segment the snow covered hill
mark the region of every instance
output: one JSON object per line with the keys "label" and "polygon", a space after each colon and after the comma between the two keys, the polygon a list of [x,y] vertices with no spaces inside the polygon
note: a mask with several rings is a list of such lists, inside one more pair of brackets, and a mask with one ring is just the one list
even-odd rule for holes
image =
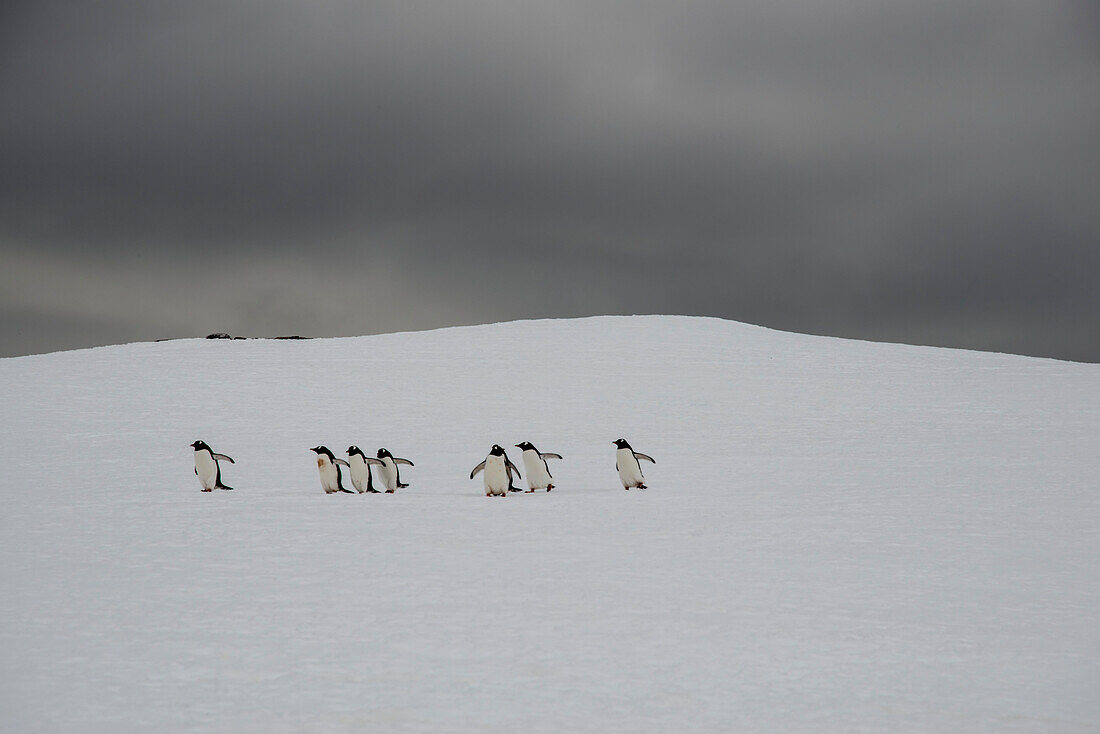
{"label": "snow covered hill", "polygon": [[[0,640],[0,728],[10,731],[838,731],[1098,731],[1100,711],[1100,365],[803,336],[713,319],[677,317],[608,317],[513,323],[369,337],[302,341],[181,341],[130,345],[0,360]],[[416,463],[401,474],[413,486],[395,495],[323,495],[310,448],[322,442],[334,450],[386,447]],[[566,458],[553,464],[558,490],[489,500],[468,473],[494,442],[509,447],[524,439]],[[235,492],[200,493],[189,444],[199,437],[237,460],[222,471]],[[612,440],[622,436],[658,461],[645,467],[650,490],[624,492],[617,481]]]}

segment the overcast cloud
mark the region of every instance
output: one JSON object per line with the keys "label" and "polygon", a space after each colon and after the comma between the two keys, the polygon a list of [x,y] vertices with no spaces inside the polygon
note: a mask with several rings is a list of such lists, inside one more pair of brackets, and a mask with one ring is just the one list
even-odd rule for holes
{"label": "overcast cloud", "polygon": [[25,3],[0,10],[0,355],[224,331],[249,335],[349,335],[524,318],[620,313],[674,313],[718,316],[795,331],[1100,361],[1100,12],[1094,2],[816,0],[804,2],[404,2]]}

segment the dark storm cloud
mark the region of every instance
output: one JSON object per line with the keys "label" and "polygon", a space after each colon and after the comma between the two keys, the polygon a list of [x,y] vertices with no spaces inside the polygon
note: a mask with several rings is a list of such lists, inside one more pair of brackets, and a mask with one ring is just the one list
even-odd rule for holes
{"label": "dark storm cloud", "polygon": [[[510,318],[661,311],[715,315],[801,331],[1100,360],[1096,334],[1100,178],[1099,17],[1088,3],[868,3],[836,1],[797,3],[268,3],[29,5],[7,9],[0,47],[0,235],[6,353],[38,349],[55,329],[56,346],[223,331],[347,334]],[[11,324],[41,324],[23,347]],[[72,339],[73,324],[87,324],[84,341]]]}

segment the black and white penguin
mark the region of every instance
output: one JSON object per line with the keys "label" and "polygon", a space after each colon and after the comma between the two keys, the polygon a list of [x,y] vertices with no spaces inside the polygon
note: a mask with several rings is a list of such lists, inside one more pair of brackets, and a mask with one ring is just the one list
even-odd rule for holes
{"label": "black and white penguin", "polygon": [[346,451],[349,457],[349,471],[353,485],[359,493],[379,493],[373,486],[371,465],[382,465],[381,461],[366,456],[359,447],[352,445]]}
{"label": "black and white penguin", "polygon": [[554,453],[540,453],[528,440],[515,445],[523,452],[522,457],[528,476],[529,493],[539,489],[550,491],[554,488],[552,476],[550,473],[546,459],[562,459],[561,455]]}
{"label": "black and white penguin", "polygon": [[222,484],[219,460],[225,460],[231,463],[235,463],[231,457],[223,454],[214,453],[210,447],[202,440],[197,440],[191,446],[194,450],[195,472],[201,483],[203,492],[210,492],[214,489],[227,490],[233,490],[234,488]]}
{"label": "black and white penguin", "polygon": [[654,460],[648,455],[633,451],[631,447],[625,439],[620,438],[612,443],[617,446],[616,457],[616,466],[624,489],[628,490],[632,487],[646,489],[639,461],[643,459],[655,464]]}
{"label": "black and white penguin", "polygon": [[471,480],[479,472],[484,471],[483,478],[486,496],[504,496],[510,491],[520,491],[514,488],[512,481],[512,472],[522,478],[519,471],[507,456],[505,450],[499,445],[494,444],[485,460],[478,464],[470,473]]}
{"label": "black and white penguin", "polygon": [[394,493],[397,488],[406,488],[410,485],[401,482],[400,477],[399,465],[402,464],[410,466],[414,466],[413,462],[407,459],[394,457],[390,451],[385,448],[379,448],[377,452],[377,458],[381,465],[380,474],[387,493]]}
{"label": "black and white penguin", "polygon": [[322,487],[327,495],[338,492],[351,493],[355,492],[342,486],[342,477],[339,465],[350,466],[346,461],[335,457],[331,451],[325,446],[319,446],[309,449],[317,454],[317,463]]}

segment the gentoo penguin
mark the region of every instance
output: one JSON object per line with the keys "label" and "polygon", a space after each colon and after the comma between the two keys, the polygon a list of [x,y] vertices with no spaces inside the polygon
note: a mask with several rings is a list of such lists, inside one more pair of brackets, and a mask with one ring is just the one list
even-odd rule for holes
{"label": "gentoo penguin", "polygon": [[347,448],[349,471],[353,485],[359,493],[379,493],[373,488],[372,475],[370,467],[372,464],[381,466],[382,462],[376,459],[365,456],[360,448],[354,445]]}
{"label": "gentoo penguin", "polygon": [[616,457],[616,466],[624,489],[628,490],[633,487],[646,489],[640,466],[639,459],[643,459],[655,464],[654,459],[647,455],[633,451],[625,439],[620,438],[612,443],[617,446]]}
{"label": "gentoo penguin", "polygon": [[355,493],[342,486],[342,477],[339,465],[350,466],[347,462],[342,459],[336,458],[326,446],[318,446],[310,449],[317,454],[317,463],[322,487],[327,495],[338,492]]}
{"label": "gentoo penguin", "polygon": [[390,451],[385,448],[379,448],[377,452],[377,460],[382,466],[380,473],[383,483],[386,488],[386,493],[394,493],[397,488],[407,488],[409,485],[400,481],[399,464],[414,466],[412,462],[407,459],[394,457]]}
{"label": "gentoo penguin", "polygon": [[494,444],[487,457],[472,470],[470,476],[471,480],[479,472],[484,471],[483,478],[486,496],[505,496],[509,490],[515,491],[512,482],[512,472],[521,477],[519,470],[514,466],[507,456],[504,449],[499,445]]}
{"label": "gentoo penguin", "polygon": [[528,476],[529,493],[539,489],[550,491],[554,488],[546,459],[562,459],[561,455],[554,453],[541,453],[529,442],[525,441],[515,445],[523,451],[522,456]]}
{"label": "gentoo penguin", "polygon": [[210,447],[202,440],[197,440],[191,445],[194,450],[195,473],[199,478],[203,492],[210,492],[214,489],[233,490],[234,488],[224,485],[221,479],[219,460],[225,460],[231,463],[235,463],[233,459],[227,455],[214,453]]}

